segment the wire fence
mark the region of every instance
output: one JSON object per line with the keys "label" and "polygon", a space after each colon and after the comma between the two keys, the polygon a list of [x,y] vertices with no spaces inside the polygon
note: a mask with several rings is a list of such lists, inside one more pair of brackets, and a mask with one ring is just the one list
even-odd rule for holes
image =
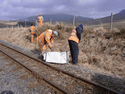
{"label": "wire fence", "polygon": [[[68,24],[75,26],[77,26],[82,23],[84,26],[88,26],[99,27],[104,27],[106,29],[110,29],[111,30],[113,28],[118,28],[125,27],[125,23],[115,22],[113,22],[113,13],[111,13],[110,19],[106,22],[108,23],[104,22],[100,21],[102,20],[97,20],[97,23],[96,21],[94,22],[95,24],[92,23],[93,20],[88,21],[90,20],[86,21],[81,21],[79,20],[78,22],[78,18],[76,21],[75,16],[75,14],[72,19],[67,21],[58,21],[59,22],[59,23]],[[35,21],[27,21],[29,20],[25,21],[17,21],[17,24],[15,25],[1,24],[0,23],[0,28],[12,28],[12,29],[16,27],[21,28],[23,27],[24,28],[30,27],[32,23],[35,27],[36,26],[38,22],[37,19],[32,19]],[[45,19],[43,23],[46,23],[47,22],[51,24],[55,24],[57,21],[52,21],[54,20],[51,18],[48,20],[49,19]]]}

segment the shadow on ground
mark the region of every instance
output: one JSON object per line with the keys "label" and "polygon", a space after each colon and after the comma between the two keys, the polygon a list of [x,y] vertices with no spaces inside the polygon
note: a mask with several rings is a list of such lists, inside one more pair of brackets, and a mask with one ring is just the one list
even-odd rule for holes
{"label": "shadow on ground", "polygon": [[2,93],[0,93],[1,94],[15,94],[11,91],[2,91]]}
{"label": "shadow on ground", "polygon": [[107,75],[98,74],[96,74],[90,79],[93,81],[107,87],[116,91],[120,92],[120,94],[125,94],[125,79],[122,79],[115,76],[116,77],[112,77]]}

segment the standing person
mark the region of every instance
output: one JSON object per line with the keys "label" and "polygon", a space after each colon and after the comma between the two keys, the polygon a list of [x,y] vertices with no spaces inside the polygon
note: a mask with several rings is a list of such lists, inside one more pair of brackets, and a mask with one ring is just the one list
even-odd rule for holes
{"label": "standing person", "polygon": [[52,52],[53,50],[52,44],[54,40],[55,35],[56,36],[58,36],[58,32],[56,31],[50,30],[52,29],[47,29],[46,31],[41,33],[40,36],[37,37],[37,42],[39,46],[40,50],[42,47],[42,51],[43,53],[48,46],[51,50]]}
{"label": "standing person", "polygon": [[78,64],[78,57],[79,51],[78,44],[81,39],[81,32],[83,29],[83,25],[81,24],[73,30],[72,31],[68,41],[69,43],[70,51],[72,59],[72,63],[74,64]]}
{"label": "standing person", "polygon": [[36,27],[32,26],[34,25],[32,23],[30,28],[29,26],[29,29],[31,33],[31,41],[32,43],[34,39],[34,35],[36,35],[38,38],[38,36],[37,32]]}
{"label": "standing person", "polygon": [[39,23],[39,27],[42,26],[43,22],[43,19],[44,21],[42,14],[41,16],[41,12],[38,18],[37,18]]}

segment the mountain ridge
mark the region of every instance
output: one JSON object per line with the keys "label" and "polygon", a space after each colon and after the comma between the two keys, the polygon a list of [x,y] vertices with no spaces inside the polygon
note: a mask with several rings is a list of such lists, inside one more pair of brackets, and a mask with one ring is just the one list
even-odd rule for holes
{"label": "mountain ridge", "polygon": [[[50,17],[53,22],[60,21],[69,21],[73,20],[73,17],[74,15],[67,14],[63,13],[59,13],[55,14],[44,14],[42,15],[44,19],[44,22],[49,22],[50,21]],[[38,15],[34,16],[31,16],[25,19],[19,19],[19,21],[36,21],[36,17],[40,16]],[[75,20],[77,21],[78,20],[87,21],[88,20],[92,20],[93,18],[84,17],[80,16],[75,16]]]}
{"label": "mountain ridge", "polygon": [[[86,24],[97,24],[106,23],[110,23],[111,16],[105,16],[107,17],[99,18],[92,20],[88,23]],[[120,21],[125,20],[125,9],[121,10],[119,13],[113,14],[113,22],[117,22]]]}
{"label": "mountain ridge", "polygon": [[[55,14],[44,14],[42,15],[44,19],[44,22],[49,22],[51,17],[52,24],[53,23],[57,21],[59,22],[70,23],[72,24],[73,20],[73,16],[75,15],[73,15],[63,13],[59,13]],[[78,25],[80,23],[88,25],[92,25],[106,23],[110,23],[110,20],[111,16],[110,15],[102,18],[93,19],[93,18],[79,16],[75,16],[75,24]],[[119,13],[113,14],[113,22],[117,22],[123,20],[125,20],[125,9],[121,10]],[[34,16],[31,16],[25,19],[19,21],[34,21],[35,22],[36,21],[36,17],[40,16],[38,15]]]}

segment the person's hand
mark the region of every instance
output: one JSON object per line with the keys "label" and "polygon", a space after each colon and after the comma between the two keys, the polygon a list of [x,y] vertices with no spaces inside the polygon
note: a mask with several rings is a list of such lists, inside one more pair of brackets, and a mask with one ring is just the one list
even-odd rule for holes
{"label": "person's hand", "polygon": [[39,55],[42,56],[47,52],[43,52]]}
{"label": "person's hand", "polygon": [[52,52],[53,50],[53,48],[49,48],[51,49]]}

